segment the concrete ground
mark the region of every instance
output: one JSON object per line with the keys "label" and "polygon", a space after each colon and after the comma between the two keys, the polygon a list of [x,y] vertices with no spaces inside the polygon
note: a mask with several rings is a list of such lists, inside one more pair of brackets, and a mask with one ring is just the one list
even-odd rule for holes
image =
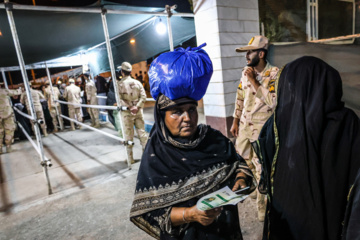
{"label": "concrete ground", "polygon": [[[16,142],[13,146],[13,152],[0,155],[0,240],[15,239],[132,239],[153,239],[129,222],[129,213],[134,191],[139,162],[134,164],[132,170],[127,170],[125,148],[115,140],[84,128],[80,130],[59,132],[43,139],[45,155],[52,160],[53,166],[49,168],[49,176],[52,187],[53,194],[49,195],[43,171],[37,154],[28,141]],[[256,220],[255,200],[249,198],[239,205],[241,225],[245,239],[254,240],[261,239],[262,224]],[[139,160],[142,154],[139,140],[135,137],[134,158]],[[117,135],[110,123],[102,123],[102,130]],[[145,111],[145,120],[149,122],[153,121],[152,108],[147,107]],[[200,115],[199,122],[203,122],[204,118]]]}

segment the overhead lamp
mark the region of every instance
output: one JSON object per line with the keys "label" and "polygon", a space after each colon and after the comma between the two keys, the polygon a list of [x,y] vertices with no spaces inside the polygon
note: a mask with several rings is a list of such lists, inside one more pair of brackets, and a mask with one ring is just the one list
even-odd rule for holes
{"label": "overhead lamp", "polygon": [[159,20],[159,21],[156,25],[156,30],[159,35],[162,35],[166,33],[166,27],[164,23],[162,21],[160,17]]}
{"label": "overhead lamp", "polygon": [[92,51],[86,53],[86,58],[85,58],[87,61],[86,60],[87,64],[96,64],[98,59],[98,55],[96,50]]}
{"label": "overhead lamp", "polygon": [[131,39],[130,42],[131,44],[135,44],[135,39]]}

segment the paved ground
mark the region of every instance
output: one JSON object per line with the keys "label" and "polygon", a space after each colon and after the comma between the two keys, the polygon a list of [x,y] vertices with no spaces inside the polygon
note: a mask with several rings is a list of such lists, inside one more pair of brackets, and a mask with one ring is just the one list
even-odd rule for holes
{"label": "paved ground", "polygon": [[[44,143],[45,155],[52,160],[53,166],[48,170],[53,191],[53,195],[48,195],[46,181],[37,155],[28,141],[14,143],[12,153],[0,155],[0,240],[15,239],[127,239],[141,240],[152,239],[132,224],[129,220],[129,212],[134,190],[139,163],[133,164],[133,169],[129,171],[125,162],[125,149],[117,141],[86,129],[61,132],[43,139]],[[239,204],[241,224],[245,239],[254,240],[261,239],[262,225],[256,220],[255,201],[248,198],[243,204]],[[135,139],[134,154],[135,159],[141,159],[141,149],[138,139]],[[111,125],[103,123],[102,130],[116,134]],[[152,109],[147,109],[145,114],[148,121],[152,121]],[[204,120],[200,117],[200,123]]]}

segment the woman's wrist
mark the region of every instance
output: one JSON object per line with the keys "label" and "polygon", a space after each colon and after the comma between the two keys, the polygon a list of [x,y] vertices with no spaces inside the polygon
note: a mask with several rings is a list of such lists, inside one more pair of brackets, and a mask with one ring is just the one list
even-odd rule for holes
{"label": "woman's wrist", "polygon": [[245,173],[241,172],[239,172],[236,176],[235,181],[236,181],[240,179],[242,179],[247,180],[248,178],[248,177]]}
{"label": "woman's wrist", "polygon": [[192,207],[186,207],[188,208],[184,208],[184,218],[186,221],[186,223],[189,223],[194,221],[192,211]]}
{"label": "woman's wrist", "polygon": [[184,223],[188,223],[187,218],[186,220],[185,213],[187,208],[184,208],[183,211],[182,218],[183,216],[183,221]]}

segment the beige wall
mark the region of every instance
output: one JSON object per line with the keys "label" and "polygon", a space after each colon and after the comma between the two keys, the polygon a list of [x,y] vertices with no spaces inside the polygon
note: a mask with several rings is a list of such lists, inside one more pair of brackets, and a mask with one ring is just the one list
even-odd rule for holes
{"label": "beige wall", "polygon": [[259,34],[259,23],[258,0],[199,0],[194,3],[195,23],[197,42],[199,46],[206,41],[207,45],[204,49],[209,55],[213,63],[214,72],[203,100],[206,119],[206,123],[219,130],[224,134],[229,136],[229,131],[231,126],[237,87],[241,74],[242,68],[246,66],[244,53],[236,53],[235,48],[242,45],[246,45],[253,36]]}

